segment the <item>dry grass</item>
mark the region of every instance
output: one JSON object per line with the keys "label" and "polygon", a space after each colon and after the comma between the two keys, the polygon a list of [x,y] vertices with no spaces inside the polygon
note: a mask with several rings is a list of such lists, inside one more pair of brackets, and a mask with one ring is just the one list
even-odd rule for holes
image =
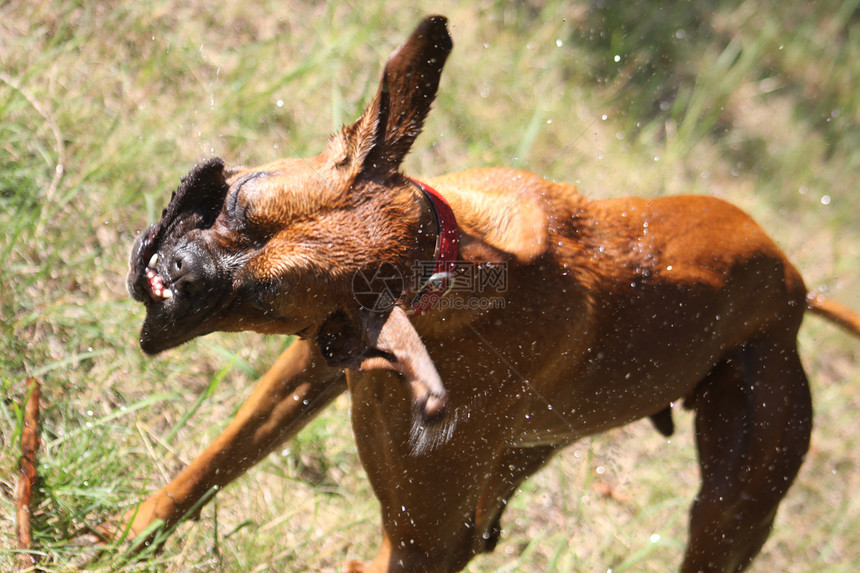
{"label": "dry grass", "polygon": [[[317,152],[330,132],[357,115],[375,88],[381,62],[426,11],[448,14],[456,43],[435,108],[405,170],[422,176],[489,164],[522,166],[549,178],[575,181],[591,196],[688,192],[723,196],[751,212],[790,254],[813,288],[826,287],[836,299],[860,309],[860,237],[854,220],[860,208],[860,45],[857,1],[774,6],[753,1],[686,2],[682,6],[636,3],[610,9],[579,2],[364,2],[359,6],[280,2],[90,2],[47,1],[0,4],[0,261],[7,273],[0,287],[0,436],[0,570],[10,570],[14,562],[13,491],[20,424],[15,406],[28,373],[44,378],[43,443],[34,535],[44,571],[72,571],[81,551],[69,542],[90,525],[122,511],[174,474],[217,433],[286,341],[253,335],[212,335],[155,359],[144,358],[134,343],[142,311],[125,294],[126,255],[136,233],[158,213],[181,174],[199,158],[215,153],[234,163],[261,163],[279,157]],[[468,571],[666,571],[679,562],[685,540],[686,512],[698,480],[688,414],[681,414],[670,444],[643,422],[572,446],[525,486],[505,515],[503,539],[495,553],[475,559]],[[297,438],[217,497],[197,523],[182,524],[161,554],[128,564],[117,547],[92,569],[132,571],[299,571],[337,567],[347,557],[371,557],[378,539],[378,510],[355,453],[344,396]],[[830,326],[811,318],[801,333],[801,349],[813,383],[817,421],[810,455],[779,516],[775,532],[752,571],[834,572],[860,569],[860,447],[855,420],[860,409],[858,345]],[[186,424],[183,415],[209,386],[218,388]]]}

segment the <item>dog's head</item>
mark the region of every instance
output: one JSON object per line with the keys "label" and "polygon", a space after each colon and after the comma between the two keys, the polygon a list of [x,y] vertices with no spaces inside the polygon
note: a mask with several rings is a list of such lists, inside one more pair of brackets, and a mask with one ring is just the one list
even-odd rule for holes
{"label": "dog's head", "polygon": [[398,341],[418,339],[409,322],[393,312],[369,312],[355,306],[350,287],[356,271],[384,262],[397,267],[407,267],[421,246],[415,236],[430,234],[418,228],[421,210],[410,182],[398,170],[419,132],[437,91],[442,67],[452,47],[443,16],[426,18],[386,64],[377,94],[361,118],[332,137],[326,150],[313,158],[284,160],[252,169],[227,169],[219,158],[199,163],[182,181],[159,221],[141,234],[132,250],[128,289],[147,309],[140,337],[141,348],[148,353],[157,353],[216,330],[251,330],[316,337],[331,364],[351,368],[388,367],[410,372],[411,360]]}

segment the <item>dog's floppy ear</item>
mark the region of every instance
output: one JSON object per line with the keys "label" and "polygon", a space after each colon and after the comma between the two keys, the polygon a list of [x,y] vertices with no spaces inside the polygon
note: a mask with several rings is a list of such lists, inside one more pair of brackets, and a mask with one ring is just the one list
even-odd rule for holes
{"label": "dog's floppy ear", "polygon": [[164,241],[180,237],[192,229],[211,227],[222,207],[228,188],[225,180],[224,163],[221,158],[210,158],[196,165],[186,176],[182,177],[179,188],[173,192],[169,205],[162,212],[161,218],[139,237],[132,253],[132,268],[138,263],[144,263]]}
{"label": "dog's floppy ear", "polygon": [[443,66],[453,46],[446,27],[446,18],[442,16],[429,16],[422,21],[403,45],[398,48],[387,61],[376,96],[362,117],[352,125],[343,129],[339,143],[345,146],[342,153],[352,162],[367,171],[383,170],[388,172],[396,170],[405,157],[422,127],[437,92]]}
{"label": "dog's floppy ear", "polygon": [[444,415],[447,394],[440,377],[424,345],[402,308],[396,305],[385,313],[362,309],[355,312],[339,311],[331,315],[322,326],[316,338],[322,354],[330,365],[364,371],[378,369],[393,370],[402,374],[412,393],[414,406],[425,421],[436,421]]}
{"label": "dog's floppy ear", "polygon": [[189,228],[207,228],[212,226],[222,207],[228,188],[225,181],[224,164],[223,160],[219,158],[210,158],[198,164],[183,178],[177,191],[173,193],[169,205],[162,213],[162,217],[160,223],[160,234],[166,234],[168,230],[179,225]]}

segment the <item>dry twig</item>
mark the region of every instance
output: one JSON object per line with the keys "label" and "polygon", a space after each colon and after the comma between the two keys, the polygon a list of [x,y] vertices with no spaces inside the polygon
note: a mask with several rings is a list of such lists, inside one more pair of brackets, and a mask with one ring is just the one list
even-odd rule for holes
{"label": "dry twig", "polygon": [[38,428],[40,389],[39,381],[33,377],[27,380],[28,396],[24,409],[24,415],[21,436],[21,448],[22,452],[16,498],[17,516],[17,522],[16,531],[20,553],[18,561],[19,570],[25,570],[32,569],[37,562],[31,553],[27,553],[31,547],[32,541],[30,517],[33,490],[37,479],[35,456],[40,442]]}

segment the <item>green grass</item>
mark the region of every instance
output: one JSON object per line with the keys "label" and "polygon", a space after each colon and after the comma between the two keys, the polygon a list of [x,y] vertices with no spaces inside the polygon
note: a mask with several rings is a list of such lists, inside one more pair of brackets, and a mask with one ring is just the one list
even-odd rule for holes
{"label": "green grass", "polygon": [[[40,477],[34,511],[35,545],[45,571],[73,571],[83,552],[71,542],[90,526],[121,513],[172,476],[214,437],[288,340],[251,334],[210,336],[154,359],[143,357],[135,342],[143,310],[124,291],[128,252],[136,234],[157,216],[182,173],[212,152],[237,165],[318,152],[334,129],[356,117],[375,89],[382,62],[425,12],[448,14],[455,43],[434,110],[405,170],[426,176],[482,165],[520,166],[552,179],[576,182],[584,193],[596,197],[687,192],[723,196],[752,213],[788,252],[813,288],[825,287],[834,298],[860,309],[860,192],[860,14],[857,0],[775,5],[749,0],[673,4],[541,2],[367,2],[353,6],[319,6],[311,2],[91,2],[49,1],[0,4],[0,228],[0,389],[0,571],[14,565],[14,492],[20,427],[16,403],[24,397],[24,377],[37,374],[44,382]],[[474,560],[468,571],[667,571],[680,561],[686,534],[686,511],[698,482],[689,414],[681,414],[670,444],[644,422],[576,444],[526,484],[505,515],[503,537],[495,553]],[[181,524],[162,553],[129,563],[121,547],[109,548],[92,571],[302,571],[321,567],[337,570],[345,558],[370,558],[378,540],[378,510],[355,453],[344,396],[300,435],[206,505],[199,522]],[[860,569],[860,445],[855,422],[860,408],[858,343],[812,317],[801,332],[801,349],[812,380],[817,419],[812,448],[754,571],[839,572]]]}

